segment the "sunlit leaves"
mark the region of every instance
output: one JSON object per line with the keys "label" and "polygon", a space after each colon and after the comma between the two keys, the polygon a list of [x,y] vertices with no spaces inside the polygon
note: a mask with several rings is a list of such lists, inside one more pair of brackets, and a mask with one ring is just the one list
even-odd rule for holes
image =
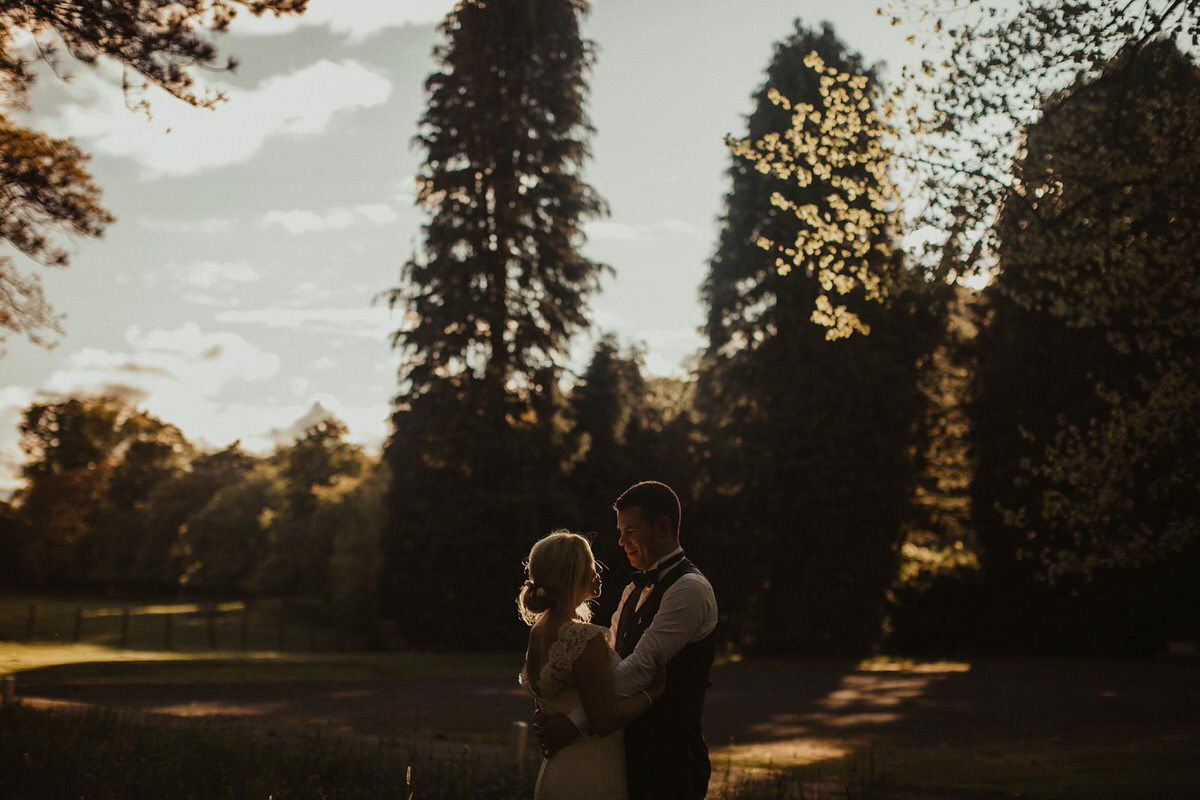
{"label": "sunlit leaves", "polygon": [[1030,189],[1012,180],[1011,166],[1020,153],[1024,131],[1039,118],[1044,101],[1082,76],[1093,78],[1124,48],[1163,39],[1200,45],[1200,3],[1195,0],[1025,0],[1016,3],[993,0],[891,0],[878,12],[894,25],[907,25],[916,31],[909,39],[929,53],[916,69],[903,69],[904,79],[894,89],[895,125],[904,130],[896,163],[904,172],[898,179],[913,198],[906,223],[909,229],[937,231],[914,256],[937,279],[953,281],[964,275],[987,273],[994,265],[996,242],[994,224],[1003,202]]}
{"label": "sunlit leaves", "polygon": [[853,75],[826,64],[815,51],[806,56],[803,65],[817,76],[819,102],[793,101],[772,87],[768,91],[769,102],[790,112],[790,128],[781,132],[770,132],[756,139],[726,140],[731,152],[753,164],[755,169],[795,187],[817,189],[820,201],[800,202],[779,190],[771,194],[771,205],[794,217],[794,237],[785,240],[759,235],[756,245],[774,255],[775,270],[784,277],[796,269],[815,278],[821,289],[812,311],[812,321],[826,328],[829,340],[869,332],[869,326],[840,299],[859,289],[867,300],[882,301],[888,289],[876,264],[892,255],[889,239],[895,223],[896,194],[889,175],[889,156],[882,142],[893,133],[875,109],[875,97],[866,75]]}
{"label": "sunlit leaves", "polygon": [[[53,239],[59,231],[78,236],[98,236],[114,218],[99,205],[100,191],[84,168],[87,157],[71,143],[12,125],[6,117],[0,114],[0,238],[31,260],[50,266],[65,266],[68,261],[68,252]],[[24,274],[10,257],[0,256],[0,342],[6,333],[27,333],[33,341],[40,343],[39,330],[58,330],[57,319],[45,301],[37,275]]]}

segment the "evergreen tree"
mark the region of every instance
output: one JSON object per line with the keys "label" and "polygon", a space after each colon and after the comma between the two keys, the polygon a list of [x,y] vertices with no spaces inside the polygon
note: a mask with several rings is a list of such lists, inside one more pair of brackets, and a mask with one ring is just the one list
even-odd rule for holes
{"label": "evergreen tree", "polygon": [[586,326],[585,305],[604,268],[580,255],[582,221],[603,212],[603,203],[579,175],[590,127],[583,109],[585,74],[594,59],[591,46],[579,37],[579,20],[588,8],[582,0],[525,0],[509,3],[466,1],[454,8],[440,28],[447,41],[434,51],[440,68],[427,80],[428,104],[417,140],[427,154],[418,178],[418,203],[430,211],[422,252],[404,267],[402,286],[389,293],[390,303],[405,307],[409,321],[393,338],[404,359],[385,458],[391,473],[383,551],[389,610],[408,640],[487,645],[514,637],[512,608],[495,600],[515,591],[521,577],[520,560],[533,540],[548,532],[562,513],[560,474],[565,453],[559,416],[558,367],[572,334]]}
{"label": "evergreen tree", "polygon": [[[622,491],[638,481],[650,479],[661,480],[681,491],[691,484],[687,436],[689,397],[683,397],[681,382],[667,378],[646,379],[642,373],[642,353],[635,349],[622,351],[612,334],[600,338],[588,367],[568,397],[571,424],[569,438],[572,454],[569,482],[573,499],[569,519],[572,528],[595,536],[592,543],[595,555],[609,569],[605,577],[606,589],[598,603],[597,620],[604,621],[614,610],[621,590],[631,571],[627,559],[618,545],[612,504]],[[689,527],[683,538],[692,553]],[[685,512],[690,526],[690,507]],[[666,399],[674,393],[673,404]]]}
{"label": "evergreen tree", "polygon": [[[783,143],[806,141],[793,110],[803,105],[831,120],[839,113],[829,77],[842,75],[861,96],[855,108],[869,107],[875,80],[856,55],[849,54],[828,25],[814,33],[797,23],[794,33],[778,45],[748,122],[748,141],[757,143],[764,158],[734,158],[720,237],[703,290],[708,344],[701,367],[698,402],[706,432],[701,475],[702,516],[712,528],[708,546],[726,551],[714,564],[712,578],[730,601],[723,605],[734,637],[768,650],[803,652],[858,652],[878,641],[889,588],[895,578],[900,535],[915,474],[913,451],[922,404],[917,385],[917,360],[931,348],[937,321],[904,285],[909,278],[893,249],[880,204],[879,140],[868,125],[843,130],[837,151],[813,149],[800,176],[788,163],[801,155]],[[835,290],[859,333],[846,337],[840,323],[818,313],[829,291]],[[829,261],[848,251],[859,259],[850,284],[829,273]],[[876,286],[888,286],[891,300],[880,303]],[[846,219],[844,239],[829,221]],[[746,156],[747,146],[738,143],[734,153]]]}

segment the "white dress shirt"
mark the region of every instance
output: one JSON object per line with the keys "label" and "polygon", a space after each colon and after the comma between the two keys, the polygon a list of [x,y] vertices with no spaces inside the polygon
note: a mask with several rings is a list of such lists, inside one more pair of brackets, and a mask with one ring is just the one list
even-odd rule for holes
{"label": "white dress shirt", "polygon": [[[687,644],[705,639],[716,628],[718,617],[714,592],[708,580],[700,573],[689,573],[678,578],[663,594],[658,611],[632,652],[617,665],[614,672],[614,693],[620,697],[629,697],[647,688],[652,681],[659,665],[664,664],[680,652]],[[637,588],[631,583],[626,587],[610,624],[609,643],[615,649],[617,628],[623,609]],[[566,715],[580,731],[588,731],[586,714],[581,704]],[[636,601],[639,608],[653,590],[651,585],[641,589]],[[651,571],[661,563],[683,552],[678,548],[656,562]],[[665,571],[661,578],[681,567],[675,565]]]}

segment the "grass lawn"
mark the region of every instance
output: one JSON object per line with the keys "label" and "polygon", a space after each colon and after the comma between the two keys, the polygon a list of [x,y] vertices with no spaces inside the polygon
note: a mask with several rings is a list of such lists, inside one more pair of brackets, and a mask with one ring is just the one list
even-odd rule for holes
{"label": "grass lawn", "polygon": [[967,790],[980,793],[992,792],[1012,797],[1043,798],[1091,798],[1111,800],[1130,798],[1195,798],[1200,785],[1195,759],[1200,750],[1200,734],[1156,734],[1143,730],[1130,730],[1128,739],[1120,741],[1100,741],[1083,738],[1068,740],[1031,736],[1023,739],[966,741],[930,750],[919,748],[888,748],[877,751],[877,762],[895,783],[908,787],[945,790]]}
{"label": "grass lawn", "polygon": [[[191,797],[167,786],[173,770],[218,770],[230,783],[194,780],[210,797],[405,797],[402,771],[418,756],[431,782],[441,768],[430,752],[509,753],[513,721],[528,716],[529,704],[514,686],[520,653],[359,653],[204,650],[123,649],[96,642],[0,642],[0,675],[14,674],[19,695],[71,699],[94,705],[147,710],[200,706],[187,720],[159,712],[154,723],[127,721],[103,713],[49,715],[26,708],[4,710],[0,731],[0,774],[24,768],[27,788],[6,798]],[[1004,660],[969,662],[918,662],[883,659],[838,664],[795,659],[718,665],[704,723],[714,749],[714,798],[972,798],[1020,797],[1047,800],[1200,797],[1200,689],[1195,663],[1164,660]],[[478,786],[446,781],[416,797],[528,797],[529,785],[513,771],[463,763],[449,768],[487,777]],[[206,708],[241,706],[260,710],[226,718],[222,726],[204,718]],[[145,757],[166,766],[130,777],[116,766]],[[286,734],[290,748],[262,750],[261,738],[272,729]],[[312,792],[290,765],[300,758],[323,766],[311,772]],[[422,757],[411,749],[422,741],[438,744]],[[78,751],[84,766],[58,769]],[[365,789],[352,776],[356,770],[372,776]],[[105,791],[81,791],[91,780]],[[261,796],[228,787],[256,787]],[[41,783],[60,790],[38,792]]]}
{"label": "grass lawn", "polygon": [[755,753],[748,749],[714,751],[717,778],[743,784],[789,782],[805,785],[870,786],[874,795],[919,798],[1036,798],[1040,800],[1115,800],[1193,798],[1200,796],[1200,783],[1194,758],[1200,751],[1200,735],[1157,735],[1131,731],[1131,739],[1123,742],[1065,741],[1056,738],[982,739],[942,747],[906,746],[887,741],[869,749],[827,752],[824,758],[804,758],[796,762],[775,753]]}
{"label": "grass lawn", "polygon": [[174,724],[137,722],[110,712],[48,713],[18,707],[0,708],[0,770],[5,800],[154,799],[190,800],[318,798],[322,800],[365,800],[405,798],[507,800],[532,796],[531,774],[467,754],[434,757],[381,740],[369,745],[309,734],[297,737],[275,737],[194,721]]}
{"label": "grass lawn", "polygon": [[29,644],[0,642],[0,675],[14,674],[19,685],[33,687],[46,683],[95,684],[194,684],[198,682],[284,682],[314,680],[355,680],[418,677],[473,678],[515,675],[514,663],[520,664],[520,653],[454,653],[432,652],[364,653],[328,653],[226,652],[194,653],[127,650],[88,644]]}

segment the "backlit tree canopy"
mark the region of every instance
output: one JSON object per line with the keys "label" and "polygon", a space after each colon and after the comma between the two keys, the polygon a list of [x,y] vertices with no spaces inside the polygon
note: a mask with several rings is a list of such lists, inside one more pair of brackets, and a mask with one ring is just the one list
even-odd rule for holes
{"label": "backlit tree canopy", "polygon": [[759,173],[769,174],[800,191],[799,198],[791,192],[773,191],[770,204],[795,217],[790,231],[776,239],[768,235],[757,236],[756,245],[774,255],[774,266],[781,277],[798,268],[817,280],[822,290],[816,297],[812,320],[825,327],[830,340],[870,331],[859,315],[847,308],[840,298],[859,288],[868,300],[881,300],[888,290],[877,265],[893,255],[888,235],[894,221],[895,195],[889,176],[889,159],[881,141],[889,131],[875,110],[877,90],[867,74],[853,74],[826,63],[815,50],[806,55],[802,65],[813,73],[817,94],[810,102],[785,96],[773,85],[766,94],[772,104],[790,114],[790,126],[784,131],[773,130],[759,137],[728,141],[732,153],[751,162]]}
{"label": "backlit tree canopy", "polygon": [[914,198],[910,222],[924,245],[922,263],[942,279],[953,279],[993,267],[996,247],[995,223],[1001,205],[1024,193],[1024,186],[1012,181],[1012,165],[1019,154],[1025,130],[1040,117],[1045,99],[1075,83],[1078,77],[1095,78],[1121,51],[1157,40],[1172,40],[1195,47],[1200,43],[1200,0],[1189,0],[894,0],[879,11],[895,25],[915,25],[919,31],[909,38],[926,49],[926,57],[914,70],[904,69],[908,80],[896,89],[897,126],[907,130],[898,162],[907,172],[902,181]]}
{"label": "backlit tree canopy", "polygon": [[999,502],[1006,526],[1021,533],[1023,550],[1038,558],[1047,577],[1146,564],[1184,549],[1197,535],[1196,501],[1200,475],[1200,260],[1200,68],[1168,40],[1124,50],[1097,78],[1085,77],[1046,104],[1042,118],[1031,127],[997,229],[999,274],[988,293],[991,317],[981,351],[984,494]]}

